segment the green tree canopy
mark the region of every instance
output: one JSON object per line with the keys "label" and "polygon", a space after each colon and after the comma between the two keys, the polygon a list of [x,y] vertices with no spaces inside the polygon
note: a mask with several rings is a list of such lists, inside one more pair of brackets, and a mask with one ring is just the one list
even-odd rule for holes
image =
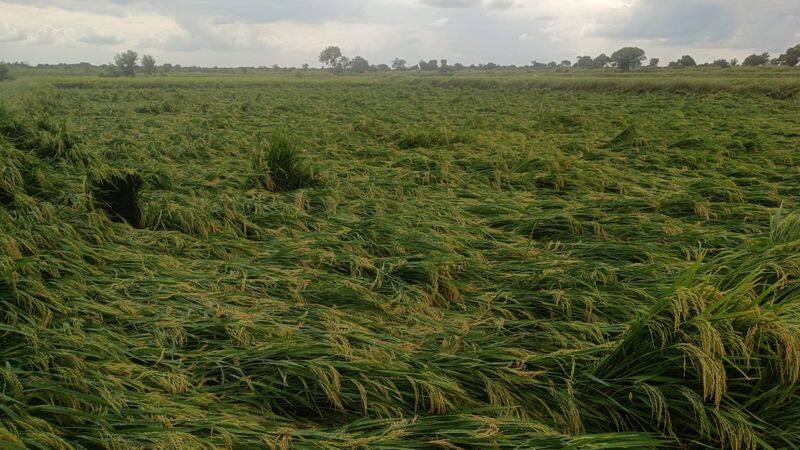
{"label": "green tree canopy", "polygon": [[697,64],[693,57],[689,55],[684,55],[677,61],[680,67],[695,67],[698,65]]}
{"label": "green tree canopy", "polygon": [[350,70],[357,73],[363,73],[369,71],[370,67],[369,62],[364,58],[360,56],[354,56],[350,62]]}
{"label": "green tree canopy", "polygon": [[578,56],[575,64],[574,65],[575,68],[587,69],[595,67],[594,66],[594,60],[589,56]]}
{"label": "green tree canopy", "polygon": [[132,50],[127,50],[126,52],[115,55],[114,60],[115,64],[119,69],[122,75],[129,76],[135,76],[135,70],[137,65],[138,57],[139,59],[138,53]]}
{"label": "green tree canopy", "polygon": [[156,62],[154,58],[151,55],[147,54],[142,56],[141,61],[142,70],[148,75],[152,75],[156,73],[157,69]]}
{"label": "green tree canopy", "polygon": [[747,66],[763,66],[769,64],[770,59],[769,57],[769,53],[763,53],[759,55],[757,54],[753,54],[749,56],[743,61],[742,65]]}
{"label": "green tree canopy", "polygon": [[787,49],[786,53],[785,53],[778,58],[779,64],[788,66],[792,67],[797,66],[800,62],[800,44],[799,44],[791,48]]}
{"label": "green tree canopy", "polygon": [[319,57],[319,62],[331,68],[336,67],[343,55],[340,48],[336,46],[327,46],[321,53]]}
{"label": "green tree canopy", "polygon": [[620,70],[627,71],[634,69],[641,66],[642,62],[646,59],[646,55],[645,51],[637,47],[626,47],[616,51],[612,54],[611,58]]}
{"label": "green tree canopy", "polygon": [[614,61],[611,57],[607,56],[605,53],[603,53],[599,55],[593,60],[593,66],[596,68],[604,68],[606,67]]}

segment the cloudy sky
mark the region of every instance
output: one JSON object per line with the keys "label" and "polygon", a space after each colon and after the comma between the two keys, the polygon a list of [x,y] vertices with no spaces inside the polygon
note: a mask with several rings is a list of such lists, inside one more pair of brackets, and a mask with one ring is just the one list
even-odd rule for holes
{"label": "cloudy sky", "polygon": [[528,64],[533,58],[542,61],[573,59],[580,54],[598,55],[629,44],[643,47],[650,56],[669,61],[689,52],[700,62],[720,57],[741,59],[749,53],[769,51],[775,55],[800,42],[800,0],[0,0],[0,60],[36,62],[76,62],[107,63],[115,53],[130,48],[155,56],[157,60],[190,65],[218,66],[299,65],[305,63],[316,65],[319,52],[326,45],[340,45],[347,56],[361,55],[373,63],[388,62],[396,56],[411,61],[443,58],[468,64],[493,61],[502,64]]}

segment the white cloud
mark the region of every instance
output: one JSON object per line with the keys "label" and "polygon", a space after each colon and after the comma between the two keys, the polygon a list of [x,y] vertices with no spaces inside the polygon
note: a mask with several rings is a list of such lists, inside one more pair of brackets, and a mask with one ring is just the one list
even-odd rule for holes
{"label": "white cloud", "polygon": [[460,8],[476,6],[481,4],[481,0],[420,0],[425,4],[429,6],[441,8]]}
{"label": "white cloud", "polygon": [[390,45],[407,37],[393,27],[379,24],[328,22],[320,24],[310,24],[298,22],[275,22],[252,27],[258,41],[269,47],[289,52],[297,51],[302,52],[317,52],[323,47],[335,42],[348,52],[352,53],[376,50]]}
{"label": "white cloud", "polygon": [[13,42],[24,41],[27,37],[25,33],[21,30],[9,24],[5,23],[0,23],[0,42]]}
{"label": "white cloud", "polygon": [[519,8],[522,6],[515,0],[490,0],[486,3],[486,7],[490,9],[510,9]]}
{"label": "white cloud", "polygon": [[115,38],[115,43],[133,45],[145,39],[165,39],[171,35],[185,33],[173,18],[155,14],[133,13],[122,16],[114,16],[84,11],[72,11],[50,6],[40,7],[6,3],[0,3],[0,37],[5,29],[13,29],[18,36],[25,36],[21,40],[30,45],[39,46],[61,46],[82,43],[92,43],[102,36]]}
{"label": "white cloud", "polygon": [[315,61],[321,47],[339,44],[351,57],[359,53],[374,62],[386,62],[397,56],[412,61],[421,58],[443,58],[468,63],[489,62],[524,64],[532,59],[559,60],[585,54],[608,53],[624,45],[637,45],[664,61],[689,53],[701,62],[714,57],[743,57],[753,51],[781,51],[800,40],[797,24],[800,10],[797,0],[759,0],[756,8],[751,0],[327,0],[228,0],[224,1],[165,0],[0,0],[0,41],[4,45],[2,57],[52,62],[68,61],[72,59],[105,62],[118,50],[132,48],[183,64],[216,65],[298,64]]}
{"label": "white cloud", "polygon": [[113,34],[109,34],[95,33],[91,32],[79,38],[79,41],[83,43],[101,45],[118,45],[124,43],[123,39]]}

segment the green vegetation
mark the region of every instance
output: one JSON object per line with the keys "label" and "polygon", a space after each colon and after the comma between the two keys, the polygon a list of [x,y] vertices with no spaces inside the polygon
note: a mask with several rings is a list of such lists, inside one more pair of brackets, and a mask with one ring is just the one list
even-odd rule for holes
{"label": "green vegetation", "polygon": [[2,83],[0,121],[0,439],[7,448],[637,448],[793,448],[800,445],[800,159],[800,74],[784,68],[688,70],[549,74],[508,73],[437,75],[386,74],[231,77],[43,78]]}
{"label": "green vegetation", "polygon": [[260,149],[255,153],[252,166],[254,178],[257,184],[271,191],[282,192],[291,191],[312,186],[317,182],[317,178],[304,161],[302,156],[294,146],[290,137],[286,133],[277,132],[272,135],[265,149]]}
{"label": "green vegetation", "polygon": [[2,81],[6,80],[10,78],[10,70],[8,65],[4,63],[0,62],[0,81]]}

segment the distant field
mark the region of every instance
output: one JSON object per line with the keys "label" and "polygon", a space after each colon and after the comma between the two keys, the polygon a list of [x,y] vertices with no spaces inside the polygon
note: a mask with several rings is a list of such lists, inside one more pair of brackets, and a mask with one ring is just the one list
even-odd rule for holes
{"label": "distant field", "polygon": [[133,80],[43,76],[0,83],[0,435],[0,447],[17,448],[593,448],[799,448],[800,439],[800,70],[699,70],[684,71],[457,74],[453,76],[376,75],[343,77],[310,73],[263,76],[141,77]]}

